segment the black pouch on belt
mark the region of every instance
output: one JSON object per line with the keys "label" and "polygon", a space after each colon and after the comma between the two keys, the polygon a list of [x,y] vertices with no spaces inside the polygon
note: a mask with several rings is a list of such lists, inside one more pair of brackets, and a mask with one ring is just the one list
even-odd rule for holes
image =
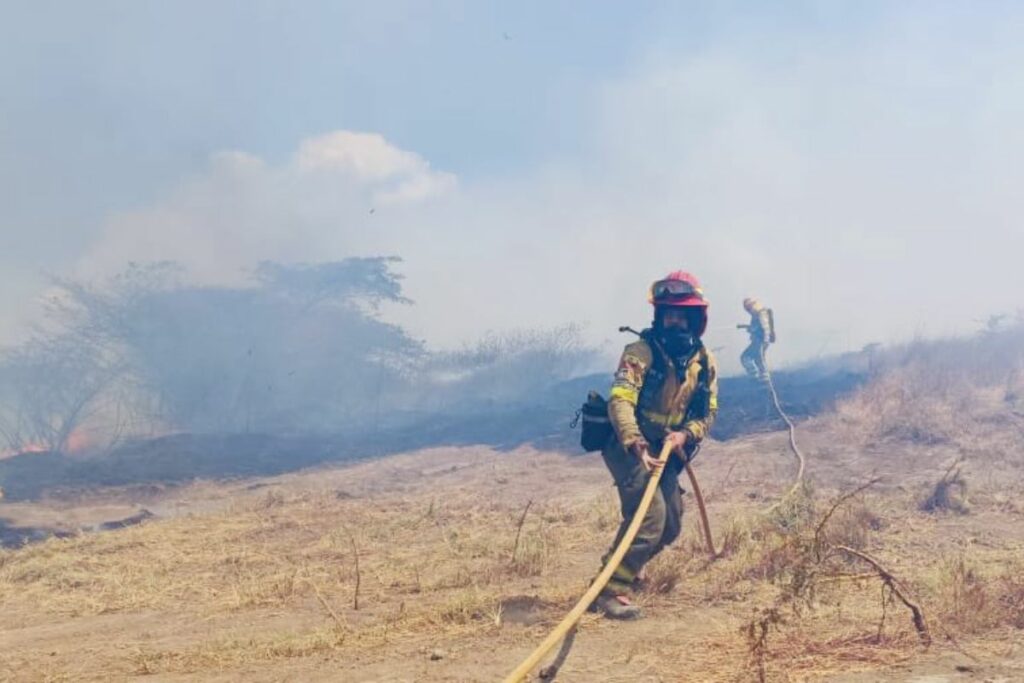
{"label": "black pouch on belt", "polygon": [[[589,390],[586,402],[582,405],[576,416],[577,420],[581,422],[581,432],[580,443],[585,452],[592,452],[602,450],[612,435],[613,431],[608,414],[607,402],[599,393]],[[575,426],[576,419],[572,425]]]}

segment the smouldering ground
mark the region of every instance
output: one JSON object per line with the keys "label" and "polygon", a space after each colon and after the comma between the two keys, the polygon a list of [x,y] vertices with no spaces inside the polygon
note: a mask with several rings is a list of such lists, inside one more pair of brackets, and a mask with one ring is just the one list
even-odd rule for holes
{"label": "smouldering ground", "polygon": [[[137,527],[46,542],[0,553],[0,676],[7,680],[177,680],[494,681],[509,672],[567,611],[594,572],[618,521],[614,491],[598,456],[574,457],[524,448],[502,453],[482,448],[437,449],[257,481],[199,485],[136,497],[160,516]],[[923,601],[936,639],[930,651],[921,649],[904,609],[890,604],[881,630],[880,584],[871,578],[822,582],[810,603],[788,613],[767,641],[767,680],[897,681],[938,674],[933,680],[1024,680],[1024,505],[1024,459],[1009,446],[964,470],[972,485],[970,514],[925,514],[916,506],[961,448],[953,442],[919,445],[898,442],[852,445],[834,422],[818,421],[801,426],[819,513],[838,492],[875,475],[882,481],[842,508],[829,533],[882,559]],[[586,615],[559,681],[757,681],[744,628],[757,611],[774,604],[786,581],[771,573],[772,558],[785,531],[763,513],[786,487],[793,470],[783,433],[707,445],[697,464],[719,542],[728,545],[725,558],[707,562],[695,526],[695,506],[688,500],[686,537],[653,567],[654,590],[640,596],[649,618],[624,625]],[[518,520],[530,500],[516,556],[511,558]],[[81,503],[95,506],[106,495],[99,491]]]}

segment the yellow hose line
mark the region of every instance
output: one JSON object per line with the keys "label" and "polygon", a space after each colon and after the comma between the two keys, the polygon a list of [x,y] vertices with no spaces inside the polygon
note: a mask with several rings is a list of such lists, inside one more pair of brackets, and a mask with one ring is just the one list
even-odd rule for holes
{"label": "yellow hose line", "polygon": [[762,355],[764,365],[767,377],[767,382],[775,409],[787,425],[790,449],[798,460],[798,470],[793,483],[791,487],[783,497],[784,499],[793,494],[802,485],[805,473],[806,459],[797,445],[795,433],[795,425],[782,408],[774,384],[772,374],[768,366],[766,357]]}
{"label": "yellow hose line", "polygon": [[520,683],[540,661],[566,634],[576,623],[607,583],[614,571],[619,565],[638,531],[657,489],[663,471],[671,450],[671,444],[665,443],[657,459],[663,465],[651,473],[644,494],[627,530],[615,551],[609,559],[600,573],[583,596],[543,642],[503,681],[506,683]]}
{"label": "yellow hose line", "polygon": [[691,484],[698,506],[699,514],[707,548],[711,560],[716,560],[719,554],[715,549],[712,537],[711,530],[703,496],[699,485],[690,463],[687,463],[685,468]]}

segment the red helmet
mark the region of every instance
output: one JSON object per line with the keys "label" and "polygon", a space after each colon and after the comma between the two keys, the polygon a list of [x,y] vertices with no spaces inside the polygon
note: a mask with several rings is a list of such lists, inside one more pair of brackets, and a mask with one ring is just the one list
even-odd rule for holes
{"label": "red helmet", "polygon": [[697,332],[698,336],[703,335],[707,326],[707,310],[709,303],[704,297],[702,289],[697,278],[693,275],[684,271],[674,271],[662,279],[652,283],[648,295],[648,301],[657,308],[662,307],[677,307],[700,308],[702,313]]}
{"label": "red helmet", "polygon": [[648,292],[648,302],[656,306],[683,307],[708,307],[708,301],[704,298],[702,289],[696,277],[689,273],[682,271],[676,271],[671,273],[664,278],[653,283]]}

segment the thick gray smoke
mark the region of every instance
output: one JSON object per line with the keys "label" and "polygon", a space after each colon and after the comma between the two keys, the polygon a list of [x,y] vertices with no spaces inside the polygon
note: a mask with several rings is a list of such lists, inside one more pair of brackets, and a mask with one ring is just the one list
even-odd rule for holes
{"label": "thick gray smoke", "polygon": [[613,354],[616,325],[647,320],[645,286],[671,269],[688,268],[702,277],[712,301],[710,345],[722,348],[724,369],[737,371],[743,296],[760,295],[778,314],[780,344],[772,352],[779,364],[859,348],[870,342],[971,331],[977,319],[1021,306],[1013,280],[1024,243],[1021,229],[1022,11],[1013,2],[958,5],[913,2],[726,7],[674,4],[658,7],[594,6],[585,21],[571,8],[525,6],[496,15],[482,5],[451,12],[392,4],[315,3],[302,12],[269,5],[253,11],[186,3],[108,9],[68,6],[50,13],[27,2],[0,26],[0,82],[5,95],[0,123],[0,185],[7,189],[0,238],[2,338],[22,338],[42,270],[94,280],[115,273],[129,261],[177,260],[198,284],[239,287],[259,261],[310,262],[400,253],[412,307],[384,302],[385,318],[440,347],[457,348],[488,330],[550,328],[580,320],[588,340]]}
{"label": "thick gray smoke", "polygon": [[[574,6],[526,5],[497,14],[474,2],[454,12],[389,3],[316,3],[298,12],[283,4],[253,7],[186,3],[63,6],[58,13],[32,2],[10,8],[0,26],[0,267],[1,435],[9,447],[68,448],[94,431],[105,439],[172,431],[331,431],[403,421],[421,411],[460,410],[536,396],[600,352],[605,373],[624,340],[614,329],[648,322],[647,285],[679,267],[700,275],[712,304],[707,342],[730,374],[744,345],[742,298],[754,294],[775,310],[779,342],[769,353],[775,367],[892,341],[976,331],[986,317],[1019,309],[1024,93],[1022,9],[1014,4],[869,3],[731,7],[596,5],[582,18]],[[175,264],[125,269],[127,262]],[[400,267],[378,254],[401,255]]]}
{"label": "thick gray smoke", "polygon": [[457,351],[433,352],[400,327],[380,319],[380,304],[415,305],[403,296],[395,258],[362,258],[311,265],[259,264],[248,283],[237,286],[199,286],[183,281],[180,268],[170,263],[133,267],[101,285],[69,281],[55,282],[47,323],[29,340],[0,354],[0,433],[8,450],[58,450],[108,446],[119,438],[175,432],[205,433],[348,434],[399,427],[430,415],[487,410],[527,401],[553,384],[585,369],[592,356],[574,327],[488,336]]}

